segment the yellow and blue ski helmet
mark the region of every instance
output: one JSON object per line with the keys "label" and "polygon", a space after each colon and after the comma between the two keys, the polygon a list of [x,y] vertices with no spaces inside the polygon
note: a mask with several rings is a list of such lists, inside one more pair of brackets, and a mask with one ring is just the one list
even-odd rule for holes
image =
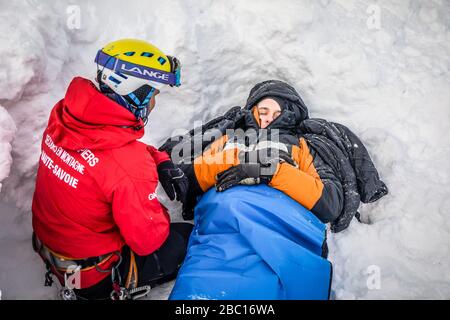
{"label": "yellow and blue ski helmet", "polygon": [[109,43],[98,51],[95,60],[97,67],[97,81],[101,84],[107,85],[112,90],[121,96],[125,96],[135,91],[144,85],[148,85],[159,90],[166,85],[173,86],[180,86],[180,79],[181,65],[178,59],[165,54],[155,46],[145,41],[134,39],[122,39]]}

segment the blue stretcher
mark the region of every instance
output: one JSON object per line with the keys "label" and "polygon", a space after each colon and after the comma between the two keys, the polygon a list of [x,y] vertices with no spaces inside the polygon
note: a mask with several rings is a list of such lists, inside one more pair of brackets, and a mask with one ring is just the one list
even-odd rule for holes
{"label": "blue stretcher", "polygon": [[247,299],[305,299],[312,300],[329,298],[332,276],[332,264],[321,256],[326,235],[326,226],[309,211],[285,194],[264,184],[257,186],[236,186],[224,192],[216,192],[213,188],[203,195],[195,209],[194,228],[190,238],[186,257],[169,298],[173,300],[208,299],[228,299],[232,300]]}

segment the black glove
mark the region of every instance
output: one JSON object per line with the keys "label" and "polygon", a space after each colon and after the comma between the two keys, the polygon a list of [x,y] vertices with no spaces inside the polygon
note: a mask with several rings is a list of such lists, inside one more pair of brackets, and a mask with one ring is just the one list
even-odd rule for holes
{"label": "black glove", "polygon": [[159,180],[170,200],[174,200],[176,195],[176,200],[186,203],[186,197],[189,185],[188,180],[183,171],[175,165],[172,161],[168,160],[161,163],[157,166]]}
{"label": "black glove", "polygon": [[[249,163],[247,164],[241,164],[232,167],[218,174],[216,178],[217,181],[216,186],[216,190],[220,192],[225,190],[233,186],[240,184],[247,185],[251,185],[263,183],[268,184],[271,180],[276,170],[278,163],[270,164],[275,168],[271,169],[258,163]],[[266,169],[264,174],[261,172]]]}
{"label": "black glove", "polygon": [[261,184],[259,183],[269,184],[277,170],[280,163],[285,162],[294,166],[296,165],[288,153],[277,149],[267,148],[259,150],[244,152],[239,155],[241,162],[241,164],[232,167],[218,174],[216,178],[217,181],[216,186],[216,191],[223,191],[233,186],[240,184],[248,185]]}
{"label": "black glove", "polygon": [[[244,152],[239,155],[241,163],[258,163],[262,165],[262,168],[271,168],[271,164],[276,163],[284,162],[288,163],[293,166],[297,165],[288,153],[282,150],[277,149],[268,147],[269,148],[264,148],[256,150]],[[277,168],[272,168],[273,170]]]}
{"label": "black glove", "polygon": [[194,219],[194,211],[196,203],[197,203],[196,198],[197,197],[187,197],[186,201],[187,202],[183,203],[182,212],[182,216],[184,220],[190,220]]}

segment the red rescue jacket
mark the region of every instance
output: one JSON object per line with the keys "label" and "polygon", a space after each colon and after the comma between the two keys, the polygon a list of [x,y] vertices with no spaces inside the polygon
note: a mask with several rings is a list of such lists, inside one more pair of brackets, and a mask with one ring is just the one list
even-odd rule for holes
{"label": "red rescue jacket", "polygon": [[[137,140],[144,135],[143,123],[127,110],[99,92],[91,81],[76,76],[69,85],[65,98],[58,102],[52,110],[46,130],[44,131],[32,207],[33,217],[33,228],[38,238],[49,248],[59,254],[70,258],[79,259],[97,256],[120,250],[126,243],[137,255],[147,255],[158,249],[168,236],[170,219],[165,207],[160,204],[156,196],[158,178],[156,166],[163,161],[169,160],[168,155]],[[101,273],[94,269],[81,273],[81,288],[90,287],[110,274]],[[101,267],[104,269],[116,262],[117,258],[113,258]]]}

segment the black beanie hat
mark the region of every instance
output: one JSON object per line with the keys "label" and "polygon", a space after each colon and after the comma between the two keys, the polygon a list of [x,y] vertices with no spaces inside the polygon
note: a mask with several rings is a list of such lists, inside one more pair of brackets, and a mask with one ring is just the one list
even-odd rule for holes
{"label": "black beanie hat", "polygon": [[286,99],[280,97],[274,96],[266,96],[264,97],[263,97],[258,101],[254,104],[256,105],[260,102],[265,99],[271,99],[276,101],[280,107],[282,112],[283,111],[286,109],[287,103]]}
{"label": "black beanie hat", "polygon": [[[258,102],[267,97],[273,98],[275,100],[279,103],[283,110],[287,109],[294,112],[297,120],[299,123],[304,120],[309,118],[308,114],[308,110],[306,106],[297,91],[290,85],[284,82],[277,80],[269,80],[256,84],[251,90],[244,109],[250,109]],[[275,98],[281,99],[281,101],[276,100]]]}

